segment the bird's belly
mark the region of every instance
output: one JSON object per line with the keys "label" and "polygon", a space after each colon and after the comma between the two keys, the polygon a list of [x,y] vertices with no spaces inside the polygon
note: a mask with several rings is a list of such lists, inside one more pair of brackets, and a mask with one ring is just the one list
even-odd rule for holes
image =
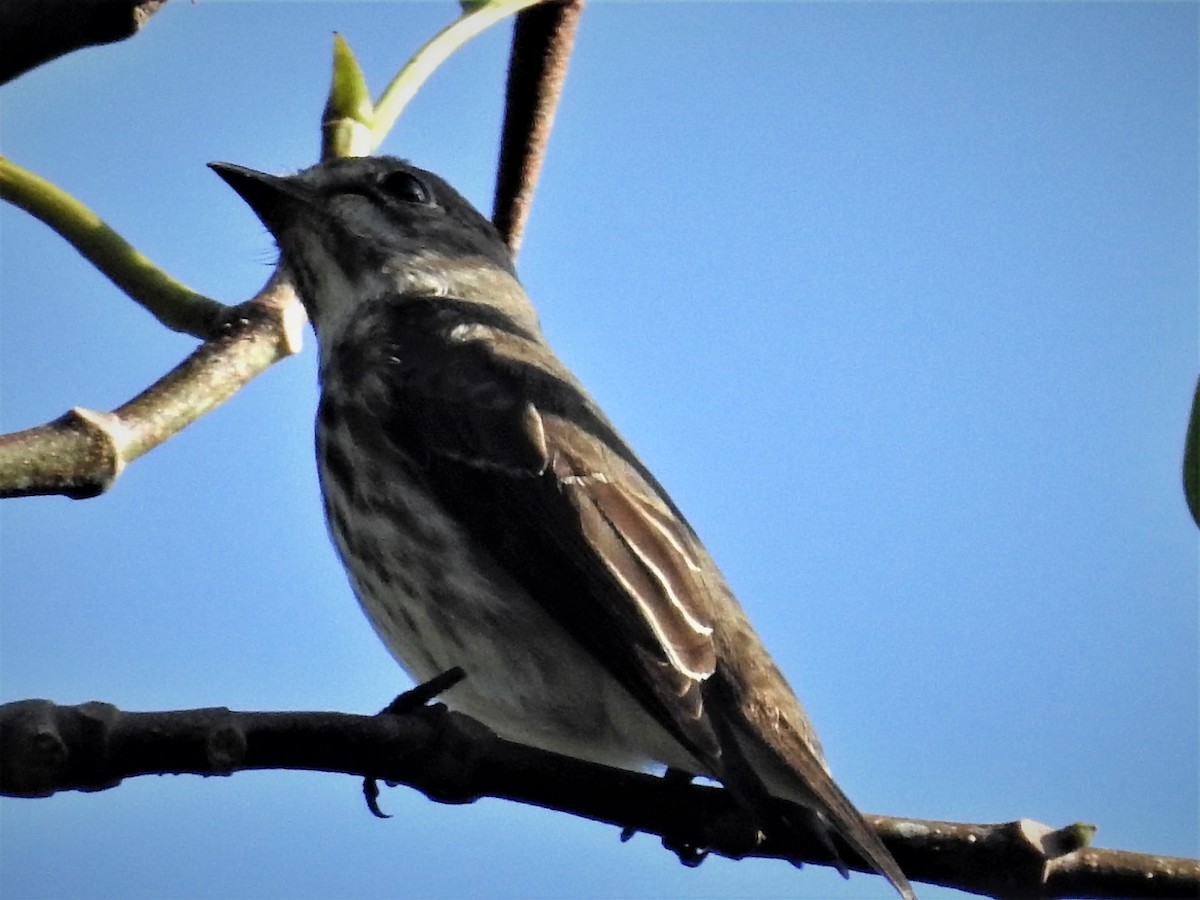
{"label": "bird's belly", "polygon": [[693,772],[699,769],[688,753],[546,612],[525,593],[418,484],[389,471],[385,482],[375,478],[366,459],[354,466],[356,484],[372,485],[373,490],[344,490],[322,465],[322,483],[330,530],[358,598],[378,634],[407,672],[419,683],[458,665],[468,676],[442,697],[448,706],[479,720],[506,739],[610,765],[637,769],[655,761]]}

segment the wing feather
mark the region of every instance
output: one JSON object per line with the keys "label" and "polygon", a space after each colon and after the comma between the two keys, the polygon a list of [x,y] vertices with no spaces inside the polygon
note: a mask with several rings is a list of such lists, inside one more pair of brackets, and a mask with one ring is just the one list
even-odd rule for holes
{"label": "wing feather", "polygon": [[565,456],[558,448],[571,442],[555,443],[554,438],[572,425],[553,419],[542,424],[550,445],[557,451],[550,467],[563,493],[578,512],[580,524],[588,543],[595,548],[610,574],[619,581],[629,599],[634,602],[672,666],[689,679],[704,681],[715,671],[716,661],[712,625],[703,604],[705,586],[699,565],[674,521],[648,497],[636,491],[640,485],[615,480],[607,473],[580,474],[587,462]]}

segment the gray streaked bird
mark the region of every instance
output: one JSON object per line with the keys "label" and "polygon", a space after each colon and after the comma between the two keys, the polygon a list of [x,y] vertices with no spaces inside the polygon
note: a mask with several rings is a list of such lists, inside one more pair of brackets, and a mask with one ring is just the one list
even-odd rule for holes
{"label": "gray streaked bird", "polygon": [[[441,178],[392,157],[331,160],[293,176],[279,177],[228,164],[212,164],[269,228],[319,337],[321,396],[315,436],[327,522],[359,601],[382,639],[415,680],[424,681],[458,665],[468,676],[445,695],[447,704],[483,722],[504,738],[600,763],[636,769],[653,762],[717,779],[761,816],[763,831],[790,827],[817,835],[839,860],[834,834],[888,878],[904,898],[915,896],[897,863],[831,777],[813,727],[698,537],[663,489],[547,343],[507,250],[493,226]],[[794,801],[803,808],[782,815],[770,795]]]}

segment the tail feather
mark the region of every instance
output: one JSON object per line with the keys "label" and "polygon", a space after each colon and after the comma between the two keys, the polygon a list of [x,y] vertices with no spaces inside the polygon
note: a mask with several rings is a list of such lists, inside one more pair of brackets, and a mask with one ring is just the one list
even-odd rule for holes
{"label": "tail feather", "polygon": [[[784,727],[754,732],[724,721],[722,716],[712,714],[711,719],[721,745],[718,776],[722,783],[763,819],[763,831],[770,834],[775,828],[816,838],[830,853],[839,872],[848,879],[849,870],[835,842],[836,837],[877,872],[887,878],[903,900],[917,900],[907,878],[877,834],[832,778],[823,760],[803,736]],[[798,804],[784,811],[776,798]],[[718,689],[719,678],[708,683]]]}

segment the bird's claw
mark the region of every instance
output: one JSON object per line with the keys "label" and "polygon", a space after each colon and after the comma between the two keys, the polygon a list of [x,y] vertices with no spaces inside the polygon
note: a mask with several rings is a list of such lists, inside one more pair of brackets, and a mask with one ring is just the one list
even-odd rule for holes
{"label": "bird's claw", "polygon": [[709,854],[709,850],[684,841],[676,841],[664,835],[663,840],[663,846],[675,854],[681,864],[689,868],[695,868],[702,864]]}
{"label": "bird's claw", "polygon": [[[467,675],[462,668],[456,666],[413,688],[400,694],[376,715],[408,715],[424,707],[432,700],[464,679]],[[384,819],[392,817],[381,810],[378,801],[380,794],[378,779],[372,776],[365,776],[363,782],[363,794],[370,812],[378,818]]]}
{"label": "bird's claw", "polygon": [[371,776],[366,776],[363,781],[363,792],[365,800],[371,813],[378,818],[385,819],[391,817],[390,814],[384,813],[378,805],[378,799],[380,794],[380,790],[377,779]]}

